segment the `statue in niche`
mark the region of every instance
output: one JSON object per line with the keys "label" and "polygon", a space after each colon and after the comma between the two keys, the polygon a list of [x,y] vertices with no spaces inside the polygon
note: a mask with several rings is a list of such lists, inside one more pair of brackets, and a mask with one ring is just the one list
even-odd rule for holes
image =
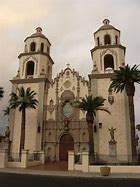
{"label": "statue in niche", "polygon": [[48,110],[50,113],[51,115],[53,113],[54,109],[54,101],[52,99],[49,101]]}
{"label": "statue in niche", "polygon": [[98,72],[98,68],[96,64],[94,64],[93,67],[92,73]]}
{"label": "statue in niche", "polygon": [[5,140],[8,141],[9,141],[10,135],[10,130],[9,126],[6,126],[5,135]]}
{"label": "statue in niche", "polygon": [[72,119],[71,118],[67,118],[67,116],[64,120],[64,126],[65,130],[69,130],[69,123],[70,123]]}
{"label": "statue in niche", "polygon": [[112,127],[109,129],[108,129],[110,132],[111,139],[110,142],[115,142],[114,131],[117,129]]}

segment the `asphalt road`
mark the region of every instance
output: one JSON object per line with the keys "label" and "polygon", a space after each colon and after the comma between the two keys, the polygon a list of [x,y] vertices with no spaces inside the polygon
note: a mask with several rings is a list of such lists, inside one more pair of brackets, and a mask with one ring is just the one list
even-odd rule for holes
{"label": "asphalt road", "polygon": [[122,179],[116,179],[104,177],[95,178],[89,177],[91,178],[81,177],[71,177],[53,176],[37,175],[25,174],[5,173],[0,173],[0,187],[76,187],[107,187],[140,187],[140,179],[126,179],[128,178]]}

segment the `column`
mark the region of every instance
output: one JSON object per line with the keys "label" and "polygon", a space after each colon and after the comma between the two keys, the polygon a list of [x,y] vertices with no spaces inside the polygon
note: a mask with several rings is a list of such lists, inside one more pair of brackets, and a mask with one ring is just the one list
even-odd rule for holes
{"label": "column", "polygon": [[21,166],[22,168],[26,168],[28,164],[28,150],[22,150],[21,161]]}
{"label": "column", "polygon": [[74,151],[68,151],[68,170],[74,170]]}
{"label": "column", "polygon": [[87,152],[82,152],[82,171],[84,172],[88,172],[89,168],[88,170],[89,166],[89,153]]}
{"label": "column", "polygon": [[0,150],[0,168],[5,168],[7,163],[7,149],[4,149]]}

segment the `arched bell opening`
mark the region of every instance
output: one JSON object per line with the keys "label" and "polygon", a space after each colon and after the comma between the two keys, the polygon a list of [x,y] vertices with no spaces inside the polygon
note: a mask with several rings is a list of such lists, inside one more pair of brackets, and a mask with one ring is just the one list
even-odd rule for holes
{"label": "arched bell opening", "polygon": [[107,45],[111,44],[111,38],[109,34],[106,34],[104,37],[104,44]]}
{"label": "arched bell opening", "polygon": [[107,54],[106,56],[105,54],[104,61],[104,72],[108,73],[112,73],[114,70],[114,59],[112,55],[111,54]]}
{"label": "arched bell opening", "polygon": [[26,67],[26,77],[28,78],[29,77],[33,77],[34,73],[34,62],[32,61],[28,61]]}

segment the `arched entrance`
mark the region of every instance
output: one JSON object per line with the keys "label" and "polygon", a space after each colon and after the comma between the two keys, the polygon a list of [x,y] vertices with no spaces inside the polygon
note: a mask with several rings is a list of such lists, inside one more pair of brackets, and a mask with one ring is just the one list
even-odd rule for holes
{"label": "arched entrance", "polygon": [[69,134],[65,134],[60,138],[59,149],[59,160],[62,161],[63,160],[64,161],[68,160],[68,151],[70,150],[74,150],[74,141],[73,137]]}

